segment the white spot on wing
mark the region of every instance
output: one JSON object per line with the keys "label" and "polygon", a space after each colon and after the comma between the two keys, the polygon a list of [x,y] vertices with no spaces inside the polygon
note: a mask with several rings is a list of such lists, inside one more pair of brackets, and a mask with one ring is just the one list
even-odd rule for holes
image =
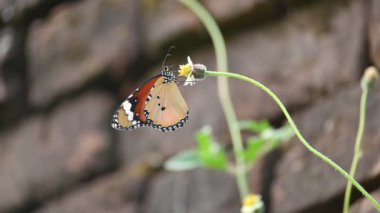
{"label": "white spot on wing", "polygon": [[125,101],[122,105],[124,110],[127,114],[128,120],[131,121],[133,120],[133,114],[134,114],[131,110],[132,105],[130,105],[132,104],[128,102],[130,101]]}

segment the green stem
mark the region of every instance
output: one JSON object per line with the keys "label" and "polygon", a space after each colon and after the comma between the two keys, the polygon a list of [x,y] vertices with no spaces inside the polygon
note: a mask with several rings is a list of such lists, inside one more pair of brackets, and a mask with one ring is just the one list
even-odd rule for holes
{"label": "green stem", "polygon": [[286,117],[290,125],[294,131],[296,135],[305,147],[316,156],[328,164],[336,170],[352,183],[356,187],[375,207],[380,212],[380,204],[360,185],[354,178],[338,165],[333,161],[321,153],[310,145],[305,139],[300,132],[284,105],[276,95],[268,88],[261,83],[255,80],[239,74],[234,73],[220,72],[210,71],[206,71],[206,75],[211,76],[219,76],[230,77],[242,80],[247,82],[259,88],[268,94],[277,104],[281,109]]}
{"label": "green stem", "polygon": [[[237,183],[239,190],[241,198],[242,199],[248,195],[249,191],[248,183],[246,173],[246,167],[244,158],[241,153],[244,151],[241,134],[236,116],[232,103],[230,95],[229,90],[228,82],[226,78],[218,78],[218,92],[220,100],[227,122],[231,136],[236,164],[236,173]],[[225,43],[223,37],[219,28],[216,22],[204,7],[195,0],[180,0],[180,2],[190,8],[198,17],[202,21],[211,37],[215,50],[218,70],[224,72],[228,72],[227,52]]]}
{"label": "green stem", "polygon": [[[355,177],[357,166],[359,162],[362,155],[361,146],[364,131],[365,127],[366,111],[366,104],[369,91],[369,89],[365,86],[364,85],[362,92],[360,104],[360,114],[358,131],[356,136],[355,145],[353,160],[351,165],[350,174],[353,177]],[[349,211],[349,207],[351,196],[352,187],[352,183],[348,180],[346,187],[344,202],[343,211],[344,213],[348,213]]]}

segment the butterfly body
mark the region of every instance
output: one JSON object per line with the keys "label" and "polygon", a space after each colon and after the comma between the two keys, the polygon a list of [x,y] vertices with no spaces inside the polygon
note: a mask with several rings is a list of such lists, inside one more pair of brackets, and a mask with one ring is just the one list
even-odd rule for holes
{"label": "butterfly body", "polygon": [[184,125],[188,119],[188,113],[189,113],[187,105],[182,96],[175,81],[175,77],[173,72],[169,71],[167,67],[164,67],[160,75],[155,76],[149,80],[139,88],[136,89],[120,106],[113,115],[112,127],[121,130],[128,130],[135,129],[140,127],[149,126],[164,132],[169,131],[174,131]]}

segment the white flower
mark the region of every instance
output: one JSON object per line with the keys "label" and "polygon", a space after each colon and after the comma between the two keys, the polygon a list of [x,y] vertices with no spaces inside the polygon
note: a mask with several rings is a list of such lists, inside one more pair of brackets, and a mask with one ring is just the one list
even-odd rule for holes
{"label": "white flower", "polygon": [[195,85],[195,79],[193,75],[189,75],[191,76],[188,76],[184,84],[184,86],[190,85],[191,86]]}
{"label": "white flower", "polygon": [[180,65],[179,68],[178,73],[179,71],[179,76],[185,76],[186,78],[185,83],[184,81],[184,86],[190,85],[191,86],[195,85],[195,82],[198,81],[202,80],[205,78],[205,74],[206,68],[204,65],[200,64],[196,64],[194,65],[190,57],[188,55],[187,59],[188,63],[184,65]]}
{"label": "white flower", "polygon": [[179,76],[185,76],[186,78],[186,82],[185,80],[184,86],[190,85],[191,86],[195,84],[195,79],[193,74],[194,66],[192,61],[190,57],[188,55],[187,59],[188,63],[184,65],[180,65],[179,68]]}

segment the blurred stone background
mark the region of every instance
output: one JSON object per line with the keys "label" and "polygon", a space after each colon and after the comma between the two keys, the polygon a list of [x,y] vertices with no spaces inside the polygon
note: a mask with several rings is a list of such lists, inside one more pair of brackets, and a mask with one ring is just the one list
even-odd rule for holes
{"label": "blurred stone background", "polygon": [[[0,0],[0,212],[131,212],[146,213],[192,212],[203,213],[239,211],[240,203],[234,179],[228,174],[202,169],[181,173],[163,171],[162,162],[174,153],[194,146],[194,132],[207,124],[211,125],[218,140],[228,147],[229,135],[217,95],[215,78],[210,78],[192,87],[181,88],[190,109],[190,120],[184,128],[172,133],[164,133],[148,128],[127,132],[116,131],[110,127],[112,113],[124,98],[147,78],[159,73],[162,60],[170,46],[177,46],[167,64],[183,64],[189,54],[195,62],[206,64],[211,70],[215,69],[215,58],[210,39],[198,19],[186,8],[173,0]],[[380,66],[380,0],[218,0],[201,1],[216,18],[226,38],[231,71],[251,76],[273,89],[286,104],[306,138],[317,148],[348,170],[350,165],[357,126],[360,94],[359,81],[364,68],[370,65]],[[308,152],[295,138],[279,150],[269,153],[250,174],[251,192],[262,194],[268,212],[340,212],[343,200],[345,181],[339,174]],[[368,105],[368,117],[364,145],[364,156],[358,170],[358,180],[380,201],[380,87],[370,94]],[[286,121],[278,107],[262,92],[242,82],[231,80],[231,92],[239,119],[268,119],[277,127]],[[375,212],[371,205],[355,190],[353,196],[353,212]]]}

